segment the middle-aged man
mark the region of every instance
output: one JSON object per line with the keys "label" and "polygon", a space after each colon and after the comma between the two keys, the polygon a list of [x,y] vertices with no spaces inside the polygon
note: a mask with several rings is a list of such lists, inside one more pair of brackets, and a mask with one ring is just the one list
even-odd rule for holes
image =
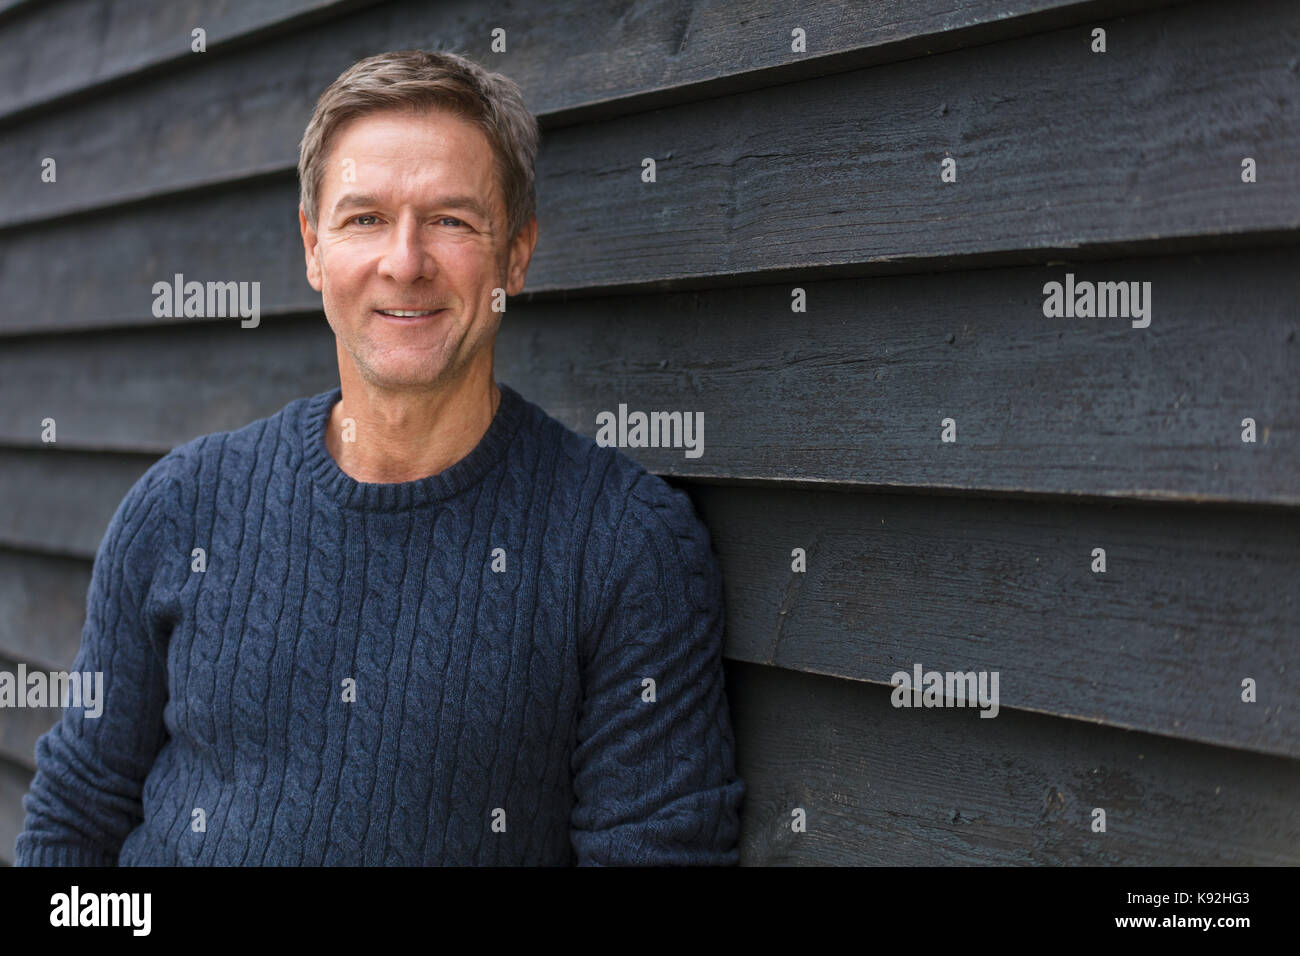
{"label": "middle-aged man", "polygon": [[184,443],[152,466],[118,506],[95,558],[77,671],[103,671],[106,700],[99,718],[74,705],[42,738],[15,861],[26,865],[735,864],[743,783],[737,776],[722,670],[721,580],[708,537],[686,497],[618,451],[572,432],[494,377],[493,352],[504,294],[520,293],[537,237],[532,175],[540,132],[515,83],[454,54],[402,51],[366,58],[323,92],[301,143],[299,216],[308,276],[336,338],[341,387],[294,401],[266,419]]}

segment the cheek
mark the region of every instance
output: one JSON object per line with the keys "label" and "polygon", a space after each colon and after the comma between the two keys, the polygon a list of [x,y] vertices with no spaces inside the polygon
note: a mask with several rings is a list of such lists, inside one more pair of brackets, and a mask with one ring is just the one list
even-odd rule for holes
{"label": "cheek", "polygon": [[481,246],[466,243],[462,245],[449,246],[439,251],[436,256],[444,271],[456,277],[461,284],[468,288],[479,288],[496,284],[496,278],[501,270],[501,263],[494,253],[485,253]]}
{"label": "cheek", "polygon": [[364,288],[364,270],[358,264],[334,250],[332,254],[324,258],[321,262],[322,295],[335,302],[345,303],[359,298]]}

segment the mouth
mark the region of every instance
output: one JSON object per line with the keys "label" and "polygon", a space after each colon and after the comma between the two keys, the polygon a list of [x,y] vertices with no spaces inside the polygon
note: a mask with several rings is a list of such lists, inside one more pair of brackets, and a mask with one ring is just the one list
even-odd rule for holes
{"label": "mouth", "polygon": [[375,314],[388,321],[398,324],[407,325],[418,324],[430,321],[445,313],[448,309],[410,309],[394,308],[372,310]]}

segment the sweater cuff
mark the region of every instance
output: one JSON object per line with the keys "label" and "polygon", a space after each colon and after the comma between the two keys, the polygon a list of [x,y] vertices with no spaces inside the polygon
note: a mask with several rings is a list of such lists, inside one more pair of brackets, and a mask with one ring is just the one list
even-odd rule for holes
{"label": "sweater cuff", "polygon": [[119,866],[117,853],[78,844],[60,843],[35,843],[29,840],[25,840],[20,836],[15,848],[14,866],[43,867],[115,867]]}

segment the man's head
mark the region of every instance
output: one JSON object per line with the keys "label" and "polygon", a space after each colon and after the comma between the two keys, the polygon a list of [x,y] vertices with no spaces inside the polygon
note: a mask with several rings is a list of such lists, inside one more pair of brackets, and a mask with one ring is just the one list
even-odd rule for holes
{"label": "man's head", "polygon": [[[348,377],[345,352],[360,378],[380,387],[446,387],[469,375],[491,376],[493,345],[501,314],[493,309],[493,289],[520,292],[536,240],[534,165],[540,132],[515,83],[454,54],[403,50],[364,59],[343,73],[322,95],[300,145],[301,205],[299,215],[310,284],[322,294],[327,319],[339,339],[341,376]],[[385,314],[395,309],[433,313],[404,319]]]}

